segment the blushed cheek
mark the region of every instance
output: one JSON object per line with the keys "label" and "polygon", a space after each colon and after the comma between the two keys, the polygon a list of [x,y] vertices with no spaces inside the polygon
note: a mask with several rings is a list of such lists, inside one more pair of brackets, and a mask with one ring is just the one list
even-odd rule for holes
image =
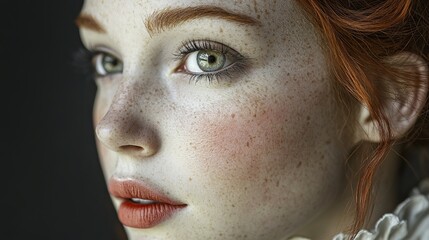
{"label": "blushed cheek", "polygon": [[[267,171],[268,165],[273,162],[273,158],[278,157],[278,151],[287,152],[287,148],[294,146],[294,133],[286,134],[289,114],[288,109],[283,105],[268,104],[252,110],[248,110],[252,108],[243,107],[227,110],[223,109],[222,113],[205,114],[203,117],[196,119],[192,129],[187,129],[192,132],[192,138],[195,138],[191,151],[195,154],[195,162],[198,166],[198,168],[207,170],[207,175],[217,179],[231,182],[250,181],[257,179],[261,172]],[[276,167],[286,168],[286,164],[293,164],[286,161],[275,161]]]}
{"label": "blushed cheek", "polygon": [[[249,225],[254,227],[259,224],[266,229],[278,226],[279,229],[292,228],[299,225],[324,208],[338,188],[332,184],[338,182],[339,170],[331,165],[341,166],[336,160],[335,149],[327,146],[326,142],[331,141],[329,145],[334,145],[336,123],[333,119],[324,118],[322,112],[330,116],[327,94],[307,98],[307,104],[303,105],[301,102],[305,95],[290,101],[288,97],[271,98],[260,100],[250,99],[241,105],[219,108],[205,114],[193,113],[197,117],[183,128],[185,139],[182,143],[187,145],[188,156],[183,158],[187,163],[186,170],[193,178],[192,183],[199,183],[192,189],[196,192],[203,191],[205,196],[194,199],[197,205],[208,205],[215,209],[226,209],[222,212],[218,211],[210,213],[210,217],[219,219],[220,223],[236,220],[235,224],[243,224],[239,219],[255,219]],[[264,102],[256,107],[252,102]],[[318,108],[313,108],[317,103],[324,103]],[[237,217],[225,216],[233,212]],[[210,199],[216,199],[217,203],[212,203]],[[330,134],[322,134],[323,130]]]}
{"label": "blushed cheek", "polygon": [[[336,143],[340,145],[337,130],[339,123],[335,117],[335,106],[327,84],[320,84],[318,89],[305,88],[302,92],[279,90],[283,92],[279,95],[276,89],[272,89],[265,95],[252,94],[248,99],[240,98],[241,104],[216,106],[210,106],[211,111],[193,112],[182,119],[194,119],[186,124],[179,124],[181,130],[180,135],[185,136],[181,144],[186,145],[184,151],[189,154],[183,158],[189,163],[186,167],[201,181],[214,189],[218,186],[226,188],[250,185],[257,182],[259,186],[277,187],[283,184],[290,184],[290,189],[294,188],[293,183],[298,187],[306,185],[302,182],[318,181],[322,179],[320,169],[327,170],[322,173],[328,175],[330,165],[338,164]],[[312,173],[320,174],[311,177]]]}

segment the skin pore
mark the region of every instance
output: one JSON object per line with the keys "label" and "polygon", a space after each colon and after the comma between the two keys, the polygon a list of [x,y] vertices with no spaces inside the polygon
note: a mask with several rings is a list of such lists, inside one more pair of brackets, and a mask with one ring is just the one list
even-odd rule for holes
{"label": "skin pore", "polygon": [[[346,115],[337,104],[321,39],[317,31],[294,1],[205,1],[187,0],[110,1],[86,0],[81,15],[86,17],[81,23],[81,39],[89,50],[108,53],[123,62],[123,70],[96,78],[98,89],[94,107],[94,123],[97,135],[97,145],[106,181],[112,178],[135,179],[146,183],[171,198],[187,204],[186,208],[164,222],[148,229],[126,228],[129,239],[283,239],[297,235],[317,239],[328,239],[351,224],[353,214],[343,214],[353,209],[351,187],[347,177],[346,160],[363,135],[352,124],[358,120],[358,114]],[[194,69],[192,53],[180,54],[181,50],[190,48],[191,44],[225,52],[228,73],[210,79],[205,76],[193,77],[189,71]],[[248,16],[249,23],[238,21],[218,9],[214,13],[207,11],[198,17],[148,32],[147,18],[155,12],[178,9],[179,15],[189,6],[201,6],[222,7],[226,12]],[[394,202],[386,200],[394,194],[394,189],[386,187],[393,181],[398,162],[391,156],[384,175],[379,177],[378,186],[383,190],[376,199],[383,203],[381,208],[374,209],[374,218],[392,208]],[[119,207],[119,200],[112,196],[115,206]]]}

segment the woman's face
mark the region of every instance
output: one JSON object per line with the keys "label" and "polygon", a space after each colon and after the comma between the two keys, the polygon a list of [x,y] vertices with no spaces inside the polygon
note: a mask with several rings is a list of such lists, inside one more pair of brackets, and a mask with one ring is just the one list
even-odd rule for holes
{"label": "woman's face", "polygon": [[[115,205],[131,239],[280,239],[292,235],[330,207],[343,185],[345,158],[352,144],[342,131],[345,122],[334,96],[326,58],[316,31],[297,4],[293,1],[146,0],[110,1],[87,0],[82,11],[81,36],[86,47],[96,52],[93,62],[99,75],[96,80],[98,88],[94,109],[94,122],[97,135],[97,145],[104,173]],[[156,201],[162,209],[155,210]]]}

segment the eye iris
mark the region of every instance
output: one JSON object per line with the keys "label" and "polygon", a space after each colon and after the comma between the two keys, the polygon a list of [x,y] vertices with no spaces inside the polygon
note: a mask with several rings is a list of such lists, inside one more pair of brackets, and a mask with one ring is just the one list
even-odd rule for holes
{"label": "eye iris", "polygon": [[225,55],[221,53],[216,51],[206,50],[202,50],[198,52],[197,57],[197,62],[200,69],[206,72],[211,72],[220,70],[224,65],[225,63]]}
{"label": "eye iris", "polygon": [[103,67],[107,73],[111,73],[120,72],[122,71],[122,66],[121,62],[117,59],[111,56],[107,55],[105,55],[104,57],[103,55],[102,63]]}

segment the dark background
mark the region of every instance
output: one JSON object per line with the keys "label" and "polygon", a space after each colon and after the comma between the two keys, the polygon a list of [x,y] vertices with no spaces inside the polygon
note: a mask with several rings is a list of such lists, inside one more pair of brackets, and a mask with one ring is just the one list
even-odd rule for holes
{"label": "dark background", "polygon": [[[2,150],[0,165],[1,187],[1,228],[0,239],[11,240],[31,239],[80,240],[115,240],[124,239],[124,231],[118,221],[106,188],[97,156],[91,119],[92,105],[96,89],[93,81],[79,72],[73,63],[73,54],[82,47],[74,21],[82,6],[84,0],[0,0],[0,84],[1,88],[0,109],[2,122],[0,135]],[[408,194],[409,186],[405,186],[403,193]]]}
{"label": "dark background", "polygon": [[30,0],[0,0],[0,16],[1,28],[0,33],[1,79],[2,149],[1,173],[2,179],[2,213],[1,238],[10,240],[19,239],[120,239],[123,235],[123,229],[119,225],[104,182],[96,151],[91,120],[92,103],[95,93],[95,84],[89,79],[84,77],[73,64],[73,54],[82,46],[74,20],[83,5],[83,0],[46,0],[42,1]]}

